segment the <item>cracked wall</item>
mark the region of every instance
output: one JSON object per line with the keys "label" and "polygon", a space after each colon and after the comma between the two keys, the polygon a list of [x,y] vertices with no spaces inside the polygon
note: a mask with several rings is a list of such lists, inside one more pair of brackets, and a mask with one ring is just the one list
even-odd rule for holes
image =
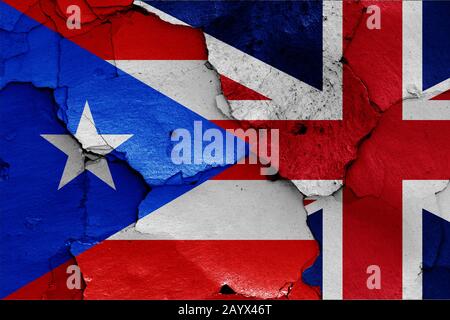
{"label": "cracked wall", "polygon": [[[401,179],[445,178],[439,173],[448,172],[448,143],[442,132],[448,132],[448,125],[440,123],[431,130],[427,124],[405,124],[401,122],[402,89],[397,34],[370,33],[365,26],[366,2],[344,4],[343,56],[326,56],[329,67],[325,85],[331,93],[322,100],[310,100],[316,89],[302,89],[299,83],[247,78],[252,72],[263,75],[266,65],[249,63],[243,69],[223,70],[221,61],[229,61],[229,67],[233,68],[232,52],[210,36],[188,27],[158,11],[156,16],[128,1],[116,1],[95,8],[89,1],[79,3],[89,12],[80,31],[67,35],[63,10],[46,1],[38,1],[26,10],[27,14],[108,62],[99,69],[96,64],[65,68],[60,61],[78,59],[69,42],[53,35],[44,50],[33,36],[42,32],[42,27],[16,14],[9,15],[2,29],[8,32],[5,47],[12,49],[2,53],[2,86],[7,92],[17,86],[28,86],[27,90],[40,92],[45,88],[48,99],[53,100],[53,116],[65,133],[74,133],[81,112],[77,96],[104,80],[127,86],[122,70],[182,105],[225,128],[236,126],[280,129],[280,174],[271,181],[259,177],[252,165],[237,165],[182,196],[178,196],[216,174],[217,169],[205,167],[187,168],[181,173],[174,168],[140,158],[142,143],[113,154],[107,159],[127,176],[138,191],[124,209],[102,203],[102,194],[91,196],[89,175],[77,185],[81,193],[77,208],[83,218],[83,228],[63,249],[65,255],[75,256],[82,271],[85,283],[82,294],[53,287],[66,264],[43,277],[40,283],[19,292],[17,298],[26,291],[47,298],[58,295],[88,299],[156,297],[161,298],[182,298],[185,292],[190,292],[191,298],[223,298],[222,287],[232,288],[227,296],[235,298],[317,298],[321,296],[318,279],[302,280],[302,275],[321,254],[307,223],[310,211],[302,205],[304,198],[313,196],[319,201],[343,191],[351,224],[344,228],[361,229],[355,242],[351,236],[343,241],[352,250],[361,255],[361,261],[343,268],[357,275],[346,284],[350,287],[366,279],[363,271],[371,259],[363,251],[387,250],[380,242],[393,243],[392,261],[382,262],[382,267],[397,272],[398,234],[401,224],[398,213],[402,209]],[[97,231],[103,221],[94,213],[103,210],[128,212],[126,228],[89,250],[85,249],[102,238]],[[257,96],[260,104],[238,103],[221,73],[235,76],[254,93],[262,92],[270,98]],[[164,35],[181,34],[174,41],[187,48],[182,57],[177,54],[161,55],[173,42],[163,41],[151,29],[162,28]],[[341,90],[338,84],[340,66],[343,74],[342,121],[324,119],[340,119],[333,103],[333,108],[315,109],[316,104],[336,102],[333,93]],[[380,3],[387,24],[398,29],[399,8],[392,2]],[[1,154],[1,177],[7,177],[12,168],[7,155]],[[398,297],[397,282],[402,280],[396,274],[384,297]],[[36,69],[19,67],[37,56],[45,66]],[[445,213],[448,193],[443,191],[437,195],[441,213]],[[152,201],[164,197],[177,199],[159,209]],[[152,41],[161,42],[161,50],[138,45]],[[128,281],[133,282],[134,292],[116,285]],[[231,240],[214,246],[203,239]],[[381,237],[373,233],[381,224],[387,224]],[[113,84],[107,94],[121,100]],[[286,122],[268,121],[279,119],[300,119]],[[155,260],[167,262],[162,270]],[[292,95],[291,88],[296,88],[302,95]],[[306,106],[299,115],[296,105]],[[103,123],[107,129],[115,128],[112,123]],[[162,241],[170,239],[185,240],[174,243]],[[282,246],[270,239],[284,240]],[[108,106],[102,105],[103,112],[108,113]],[[368,60],[378,62],[376,69]],[[242,264],[242,256],[247,256],[246,264]],[[155,144],[163,147],[165,139]],[[357,248],[362,238],[365,245]],[[115,230],[113,220],[109,230]],[[369,294],[362,289],[357,294]],[[246,240],[244,247],[238,240]]]}

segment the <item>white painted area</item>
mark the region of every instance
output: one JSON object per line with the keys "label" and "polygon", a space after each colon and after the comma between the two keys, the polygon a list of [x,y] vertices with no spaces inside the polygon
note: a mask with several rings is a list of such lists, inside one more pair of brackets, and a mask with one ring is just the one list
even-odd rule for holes
{"label": "white painted area", "polygon": [[342,247],[343,233],[342,189],[331,196],[315,198],[318,199],[305,207],[308,214],[309,215],[323,208],[323,287],[322,289],[323,299],[343,299],[342,291],[343,271],[343,251]]}
{"label": "white painted area", "polygon": [[312,240],[313,238],[306,224],[306,213],[303,208],[301,195],[290,181],[271,181],[249,180],[243,181],[221,180],[209,180],[138,221],[136,226],[132,225],[111,237],[110,240],[121,239],[129,239],[133,240],[144,239],[166,239],[189,240],[199,239],[208,240]]}
{"label": "white painted area", "polygon": [[[254,106],[256,111],[250,112],[233,112],[238,119],[259,120],[287,119],[292,120],[338,120],[342,119],[342,65],[340,61],[342,54],[342,3],[338,1],[323,1],[323,14],[326,18],[323,24],[323,71],[324,83],[323,90],[319,90],[217,39],[207,34],[205,36],[209,55],[208,59],[220,73],[270,98],[272,106],[277,111],[273,113],[264,112],[263,107],[267,102],[262,101],[244,102],[244,104]],[[143,7],[149,11],[154,13],[167,22],[183,25],[187,24],[168,14],[140,1],[135,1],[135,4]],[[238,102],[234,102],[232,106],[238,109],[242,109]]]}
{"label": "white painted area", "polygon": [[450,101],[429,100],[432,98],[450,89],[450,79],[424,91],[422,90],[423,86],[422,79],[423,72],[422,67],[422,46],[423,42],[422,35],[422,1],[403,1],[403,99],[403,120],[450,120]]}
{"label": "white painted area", "polygon": [[308,197],[315,196],[328,196],[332,194],[342,187],[342,180],[292,180],[293,184],[298,188],[301,193]]}
{"label": "white painted area", "polygon": [[445,189],[441,191],[436,195],[439,209],[438,213],[441,218],[446,220],[450,222],[450,181],[448,181],[449,183]]}
{"label": "white painted area", "polygon": [[219,77],[216,71],[211,68],[206,61],[198,60],[116,60],[109,62],[130,75],[182,105],[202,116],[208,119],[213,119],[217,120],[226,119],[224,115],[217,107],[217,99],[222,95]]}
{"label": "white painted area", "polygon": [[440,210],[443,208],[450,208],[450,192],[448,188],[437,197],[440,191],[447,187],[449,180],[405,180],[403,183],[403,299],[422,299],[422,274],[421,270],[422,264],[422,225],[423,209],[445,218],[444,215],[450,222],[450,209],[447,214]]}
{"label": "white painted area", "polygon": [[408,97],[412,95],[419,94],[422,90],[422,1],[404,1],[403,4],[403,97]]}
{"label": "white painted area", "polygon": [[421,94],[421,96],[414,98],[409,98],[403,101],[403,120],[450,120],[450,101],[446,100],[428,100],[432,98],[437,95],[428,93],[429,89]]}
{"label": "white painted area", "polygon": [[273,101],[269,100],[229,100],[228,103],[230,107],[229,117],[240,120],[250,119],[255,120],[278,120],[281,116],[279,108]]}

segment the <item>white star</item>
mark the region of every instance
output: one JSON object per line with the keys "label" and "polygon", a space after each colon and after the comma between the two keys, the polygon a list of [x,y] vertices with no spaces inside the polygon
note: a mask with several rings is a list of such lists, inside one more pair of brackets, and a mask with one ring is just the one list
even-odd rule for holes
{"label": "white star", "polygon": [[[88,170],[115,190],[115,186],[107,161],[103,156],[111,152],[134,135],[130,134],[121,134],[117,135],[107,134],[98,134],[93,117],[90,110],[87,100],[74,137],[70,135],[60,134],[41,134],[42,137],[66,154],[68,157],[58,188],[58,190],[74,179],[86,170]],[[81,142],[82,148],[79,146]]]}

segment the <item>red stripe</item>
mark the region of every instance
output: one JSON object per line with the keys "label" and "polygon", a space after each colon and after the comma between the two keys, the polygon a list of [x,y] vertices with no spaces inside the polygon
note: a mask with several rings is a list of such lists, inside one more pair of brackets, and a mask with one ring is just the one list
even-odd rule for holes
{"label": "red stripe", "polygon": [[[318,289],[307,286],[301,280],[301,272],[312,264],[318,253],[317,243],[312,240],[226,240],[110,240],[103,242],[78,256],[77,261],[86,282],[83,295],[81,290],[68,290],[66,286],[67,275],[66,268],[75,261],[64,264],[10,295],[7,299],[194,299],[250,299],[259,298],[300,299],[316,299],[320,297]],[[218,293],[225,283],[237,293],[226,295]]]}
{"label": "red stripe", "polygon": [[[84,0],[57,1],[59,6],[55,6],[55,2],[48,0],[35,1],[31,0],[5,0],[6,3],[25,13],[29,16],[89,51],[106,60],[207,60],[207,52],[203,32],[190,27],[170,24],[141,8],[130,5],[124,0],[113,2],[118,4],[110,8],[101,6],[109,1],[98,2],[96,7],[89,7]],[[81,18],[82,24],[80,30],[71,30],[66,27],[67,16],[66,11],[69,5],[78,5],[81,10]]]}
{"label": "red stripe", "polygon": [[432,98],[431,100],[450,100],[450,90],[448,90]]}
{"label": "red stripe", "polygon": [[306,206],[318,200],[314,199],[304,199],[303,201],[303,205]]}
{"label": "red stripe", "polygon": [[[280,289],[288,282],[299,282],[302,269],[310,266],[317,253],[317,244],[313,241],[250,241],[228,240],[152,241],[125,241],[110,240],[102,243],[81,255],[77,259],[85,277],[89,279],[85,293],[85,299],[208,299],[221,298],[219,292],[222,285],[226,284],[240,295],[255,297],[277,297]],[[296,295],[300,298],[317,298],[316,292],[310,288],[306,287]]]}
{"label": "red stripe", "polygon": [[233,80],[221,74],[220,78],[223,92],[227,100],[271,100],[271,99]]}
{"label": "red stripe", "polygon": [[[402,231],[401,180],[394,181],[395,185],[385,197],[375,198],[376,193],[369,193],[368,197],[358,198],[347,188],[344,193],[343,266],[343,293],[345,299],[378,299],[383,298],[392,299],[401,298],[402,290]],[[348,42],[346,46],[345,57],[352,70],[345,69],[344,81],[350,76],[357,78],[367,86],[369,96],[375,108],[386,110],[397,101],[402,101],[402,2],[364,1],[360,3],[344,2],[344,33]],[[367,167],[360,167],[359,157],[347,176],[347,186],[360,192],[360,185],[353,183],[355,178],[364,186],[370,184],[369,175],[381,175],[393,177],[397,173],[383,170],[385,166],[389,167],[390,163],[382,163],[372,171]],[[366,27],[366,21],[369,15],[364,13],[363,8],[375,4],[381,8],[381,17],[382,25],[380,30],[371,30]],[[366,285],[368,276],[366,272],[368,265],[378,265],[381,269],[382,285],[380,290],[370,290]],[[344,82],[344,96],[348,95],[353,89],[348,82]],[[388,203],[387,199],[393,199],[393,204]],[[396,118],[395,121],[402,122],[401,118]],[[387,135],[385,139],[393,139]],[[375,157],[372,161],[379,161]],[[366,149],[362,148],[360,154]],[[358,170],[352,170],[356,166]]]}

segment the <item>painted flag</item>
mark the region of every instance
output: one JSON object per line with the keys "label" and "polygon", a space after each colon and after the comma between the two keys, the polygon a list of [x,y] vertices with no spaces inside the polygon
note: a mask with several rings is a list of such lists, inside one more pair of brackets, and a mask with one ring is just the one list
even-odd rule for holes
{"label": "painted flag", "polygon": [[[88,1],[7,1],[2,2],[2,76],[0,80],[2,113],[1,151],[2,235],[2,297],[12,299],[70,298],[97,299],[318,299],[358,299],[449,298],[447,240],[450,161],[449,122],[448,22],[443,13],[450,10],[447,2],[353,1],[143,1],[110,0],[95,3]],[[200,121],[204,130],[215,129],[229,138],[231,128],[276,133],[280,141],[276,175],[261,174],[266,163],[261,157],[256,164],[235,163],[248,152],[232,152],[232,162],[212,167],[204,163],[175,165],[171,158],[177,128],[193,132]],[[81,30],[68,25],[75,4],[81,11]],[[78,268],[81,273],[81,284],[72,289]],[[369,26],[378,13],[381,27]],[[250,152],[260,151],[260,138]]]}
{"label": "painted flag", "polygon": [[[233,142],[235,138],[216,125],[177,102],[119,69],[111,61],[111,47],[91,38],[81,40],[92,52],[56,32],[57,26],[47,27],[39,15],[59,9],[49,2],[41,8],[39,3],[30,4],[31,13],[23,14],[11,6],[2,2],[2,47],[3,63],[1,101],[2,200],[1,295],[4,298],[40,279],[52,278],[55,270],[75,264],[78,255],[145,215],[155,210],[224,170],[224,164],[212,165],[205,162],[182,165],[173,163],[170,150],[175,143],[171,138],[177,128],[192,130],[198,123],[205,130],[212,129],[221,132]],[[131,54],[173,58],[200,59],[205,55],[204,48],[200,46],[190,52],[173,52],[173,42],[180,39],[165,37],[173,28],[153,16],[131,11],[130,15],[137,15],[131,20],[149,27],[148,40],[158,41],[159,46]],[[202,36],[197,30],[181,28],[181,37],[190,43],[201,42]],[[44,282],[44,292],[23,289],[25,297],[52,297],[51,288]],[[118,44],[113,51],[118,56],[127,56],[129,47]],[[108,32],[100,26],[95,29],[97,39],[108,36]],[[124,14],[119,20],[127,29],[130,16]],[[231,155],[233,163],[246,154],[237,152]],[[124,41],[128,36],[115,35],[118,42]],[[59,298],[59,286],[58,282],[54,298]],[[64,280],[62,292],[69,291]],[[154,33],[152,28],[159,28],[161,33]]]}

